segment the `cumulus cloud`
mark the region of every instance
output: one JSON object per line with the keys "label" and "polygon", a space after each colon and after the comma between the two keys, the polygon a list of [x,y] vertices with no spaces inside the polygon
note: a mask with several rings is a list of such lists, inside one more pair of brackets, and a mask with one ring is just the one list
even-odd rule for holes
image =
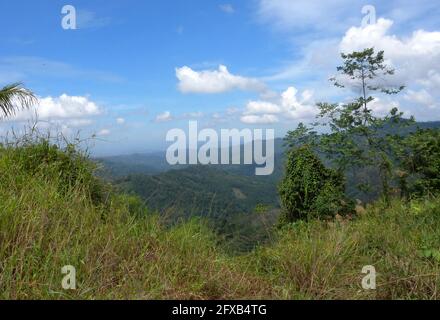
{"label": "cumulus cloud", "polygon": [[247,105],[240,120],[245,123],[271,123],[278,122],[280,117],[286,119],[295,120],[312,119],[316,114],[317,110],[313,101],[313,93],[308,90],[303,91],[299,97],[297,88],[290,87],[283,92],[273,101],[250,101]]}
{"label": "cumulus cloud", "polygon": [[281,107],[276,104],[270,102],[264,101],[250,101],[247,105],[246,107],[245,114],[276,114],[281,112]]}
{"label": "cumulus cloud", "polygon": [[33,119],[37,115],[38,120],[56,120],[69,119],[71,120],[85,118],[98,115],[102,113],[102,109],[94,102],[87,97],[79,96],[71,96],[64,94],[59,97],[51,97],[39,98],[36,106],[29,109],[21,109],[12,117],[7,120],[12,121],[27,121]]}
{"label": "cumulus cloud", "polygon": [[121,125],[125,123],[125,119],[121,117],[120,117],[116,119],[117,124],[120,124]]}
{"label": "cumulus cloud", "polygon": [[269,114],[265,114],[261,115],[244,115],[240,118],[241,122],[248,124],[270,124],[278,122],[279,120],[277,116]]}
{"label": "cumulus cloud", "polygon": [[401,105],[398,101],[394,101],[391,97],[375,97],[373,101],[371,101],[368,105],[369,109],[371,109],[374,114],[380,116],[384,116],[388,114],[394,108],[396,108],[404,112],[404,117],[405,115],[409,116],[408,112],[402,109]]}
{"label": "cumulus cloud", "polygon": [[169,111],[166,111],[157,115],[155,121],[159,123],[161,122],[165,122],[170,121],[174,118],[173,117]]}
{"label": "cumulus cloud", "polygon": [[208,94],[221,93],[233,90],[256,91],[264,91],[266,88],[263,83],[256,79],[244,77],[232,74],[229,72],[226,66],[220,64],[218,70],[209,70],[195,71],[187,66],[176,69],[176,76],[179,81],[178,87],[181,92],[186,93],[203,93]]}
{"label": "cumulus cloud", "polygon": [[389,64],[396,67],[396,78],[402,82],[407,83],[415,81],[426,86],[431,86],[436,87],[440,78],[440,74],[436,71],[440,69],[440,32],[430,32],[422,30],[418,30],[412,33],[412,35],[406,38],[400,38],[394,35],[389,34],[390,29],[393,25],[393,21],[381,18],[374,24],[368,25],[364,27],[353,27],[348,30],[340,44],[340,48],[342,52],[358,51],[370,47],[374,47],[378,50],[384,50],[386,59],[388,59]]}

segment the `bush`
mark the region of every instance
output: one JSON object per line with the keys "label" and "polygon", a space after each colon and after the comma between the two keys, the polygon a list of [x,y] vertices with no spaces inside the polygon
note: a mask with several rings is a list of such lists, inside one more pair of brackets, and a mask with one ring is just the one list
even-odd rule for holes
{"label": "bush", "polygon": [[344,191],[344,180],[343,176],[334,170],[326,168],[321,161],[308,146],[303,146],[299,148],[293,149],[288,153],[285,171],[285,176],[279,186],[279,192],[282,204],[283,212],[281,216],[281,224],[290,223],[298,219],[323,218],[331,217],[337,214],[344,215],[352,211],[353,206],[351,202],[347,200]]}
{"label": "bush", "polygon": [[42,175],[49,179],[57,178],[59,191],[64,194],[68,193],[74,187],[81,187],[90,197],[95,204],[100,204],[105,202],[108,193],[107,186],[98,178],[94,174],[96,166],[93,162],[89,161],[88,156],[84,153],[80,151],[72,144],[68,144],[64,147],[51,143],[48,139],[36,137],[37,141],[27,142],[23,141],[14,145],[1,146],[0,152],[8,155],[2,159],[8,162],[6,165],[23,174],[24,173],[31,175]]}
{"label": "bush", "polygon": [[416,195],[437,194],[440,190],[440,130],[434,129],[427,129],[425,130],[419,130],[408,136],[405,140],[406,153],[403,165],[404,169],[407,173],[412,174],[412,182],[409,188],[411,193]]}

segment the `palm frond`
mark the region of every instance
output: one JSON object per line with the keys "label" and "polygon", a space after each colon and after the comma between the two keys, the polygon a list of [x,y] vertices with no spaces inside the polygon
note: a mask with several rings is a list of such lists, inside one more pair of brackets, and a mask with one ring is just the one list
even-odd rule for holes
{"label": "palm frond", "polygon": [[0,119],[2,116],[6,117],[14,115],[17,109],[27,109],[34,105],[37,101],[36,96],[29,90],[25,88],[19,83],[15,83],[6,86],[0,90]]}

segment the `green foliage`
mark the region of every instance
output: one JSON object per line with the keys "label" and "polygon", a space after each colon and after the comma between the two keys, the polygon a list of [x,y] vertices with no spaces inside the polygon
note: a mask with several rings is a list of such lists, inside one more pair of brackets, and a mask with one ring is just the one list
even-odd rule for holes
{"label": "green foliage", "polygon": [[98,204],[105,202],[107,186],[93,174],[96,168],[94,163],[89,161],[86,154],[78,151],[73,144],[68,144],[63,148],[56,144],[52,144],[47,138],[38,138],[37,141],[22,141],[13,146],[1,147],[0,152],[6,155],[2,160],[6,166],[13,168],[19,172],[31,175],[44,175],[49,179],[55,176],[58,183],[58,189],[64,194],[68,193],[74,188],[80,186],[87,193],[94,203]]}
{"label": "green foliage", "polygon": [[[319,152],[327,156],[334,166],[341,172],[356,171],[372,168],[371,172],[380,182],[380,188],[384,197],[387,201],[391,192],[393,179],[393,165],[395,161],[396,149],[401,142],[402,138],[393,128],[402,128],[411,124],[414,119],[402,120],[402,113],[396,108],[391,108],[388,114],[384,116],[377,116],[369,105],[376,99],[370,94],[375,91],[385,94],[398,94],[404,87],[389,87],[383,80],[388,76],[393,74],[394,70],[387,67],[384,62],[384,51],[374,54],[374,49],[370,48],[363,51],[349,54],[342,54],[343,65],[338,67],[339,75],[331,79],[337,87],[348,87],[358,95],[353,98],[351,102],[345,103],[318,103],[320,112],[315,123],[309,128],[302,124],[294,131],[288,133],[286,139],[290,145],[298,145],[306,142],[318,148]],[[373,184],[368,179],[358,184],[359,189],[367,193],[373,190]],[[329,126],[329,132],[318,136],[313,129],[320,126]],[[385,130],[390,133],[384,134]]]}
{"label": "green foliage", "polygon": [[319,159],[307,145],[296,149],[292,149],[287,156],[285,175],[279,186],[279,194],[281,199],[283,212],[280,220],[281,224],[290,223],[298,219],[327,218],[335,216],[337,214],[344,215],[350,212],[350,206],[344,194],[344,180],[342,175],[331,169],[326,168]]}
{"label": "green foliage", "polygon": [[258,203],[274,206],[277,204],[275,190],[270,190],[265,180],[226,172],[213,167],[205,166],[193,166],[179,170],[171,170],[167,172],[155,175],[134,174],[116,181],[117,185],[126,192],[135,194],[144,199],[148,207],[165,212],[170,209],[180,216],[199,216],[218,217],[241,213],[250,213]]}
{"label": "green foliage", "polygon": [[262,229],[266,228],[261,219],[256,219],[253,213],[256,206],[266,207],[263,211],[268,211],[272,208],[278,208],[278,201],[275,184],[267,181],[265,177],[246,176],[224,171],[212,166],[193,166],[178,170],[172,170],[157,175],[135,174],[115,181],[120,190],[140,197],[144,202],[146,206],[161,213],[166,218],[168,223],[172,224],[193,217],[203,217],[228,246],[240,251],[249,249],[265,239],[267,233]]}
{"label": "green foliage", "polygon": [[436,129],[428,129],[424,130],[419,130],[409,135],[404,141],[404,161],[402,166],[406,173],[404,177],[405,179],[409,175],[413,175],[412,183],[409,191],[418,195],[435,194],[440,193],[440,130]]}
{"label": "green foliage", "polygon": [[[35,104],[37,100],[35,96],[31,91],[27,89],[22,87],[20,83],[13,83],[15,84],[8,85],[0,89],[0,119],[2,116],[7,117],[13,115],[16,111],[17,108],[28,108]],[[18,100],[18,106],[17,102]]]}

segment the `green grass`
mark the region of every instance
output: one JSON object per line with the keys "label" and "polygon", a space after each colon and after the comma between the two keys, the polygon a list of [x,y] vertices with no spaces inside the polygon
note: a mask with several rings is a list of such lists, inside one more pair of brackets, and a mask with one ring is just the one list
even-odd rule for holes
{"label": "green grass", "polygon": [[[353,220],[316,221],[296,223],[278,232],[272,244],[260,247],[245,255],[231,256],[219,247],[213,234],[202,220],[194,220],[169,227],[164,226],[160,217],[144,208],[135,197],[115,193],[112,189],[93,176],[93,166],[86,157],[71,149],[61,150],[41,141],[0,148],[0,299],[262,299],[438,299],[440,279],[440,199],[421,200],[408,203],[396,200],[389,209],[382,209],[379,202]],[[61,268],[65,265],[74,265],[77,271],[77,290],[64,291],[61,286],[62,277]],[[362,269],[363,265],[374,265],[377,271],[377,290],[365,290],[361,289]]]}
{"label": "green grass", "polygon": [[[246,258],[254,262],[254,272],[263,277],[269,278],[274,285],[283,289],[286,298],[297,297],[320,299],[436,299],[440,297],[438,290],[440,283],[440,255],[436,255],[440,246],[440,200],[416,201],[406,204],[396,200],[389,209],[382,209],[380,202],[368,208],[367,212],[353,220],[337,220],[329,222],[317,221],[303,222],[287,227],[280,233],[280,237],[275,245],[261,248]],[[373,265],[377,273],[377,290],[362,290],[361,285],[362,278],[366,275],[360,272],[365,265]]]}

